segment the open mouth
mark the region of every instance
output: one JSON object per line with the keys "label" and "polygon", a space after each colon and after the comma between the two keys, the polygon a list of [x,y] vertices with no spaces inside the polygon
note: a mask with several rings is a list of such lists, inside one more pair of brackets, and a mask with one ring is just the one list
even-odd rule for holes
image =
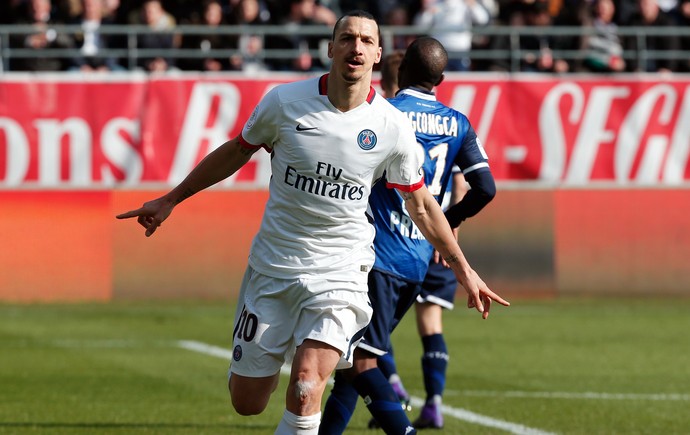
{"label": "open mouth", "polygon": [[355,58],[351,59],[348,59],[346,63],[351,67],[349,68],[357,68],[363,65],[364,62]]}

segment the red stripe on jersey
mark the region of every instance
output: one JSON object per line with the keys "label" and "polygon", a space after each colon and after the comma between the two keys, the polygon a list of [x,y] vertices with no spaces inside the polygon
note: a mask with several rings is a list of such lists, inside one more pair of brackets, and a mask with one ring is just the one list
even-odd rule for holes
{"label": "red stripe on jersey", "polygon": [[421,188],[424,184],[424,177],[422,177],[420,181],[414,184],[410,185],[401,185],[393,183],[388,183],[387,181],[386,186],[389,188],[393,188],[406,192],[412,192],[417,190]]}
{"label": "red stripe on jersey", "polygon": [[262,148],[268,152],[270,153],[272,150],[265,144],[256,145],[249,143],[240,133],[239,138],[239,140],[240,146],[246,149],[254,150],[258,148]]}
{"label": "red stripe on jersey", "polygon": [[374,88],[372,87],[370,87],[370,89],[369,93],[367,97],[367,101],[370,105],[374,99],[376,92]]}
{"label": "red stripe on jersey", "polygon": [[322,95],[327,95],[327,85],[328,75],[330,74],[325,74],[320,78],[319,83],[319,94]]}

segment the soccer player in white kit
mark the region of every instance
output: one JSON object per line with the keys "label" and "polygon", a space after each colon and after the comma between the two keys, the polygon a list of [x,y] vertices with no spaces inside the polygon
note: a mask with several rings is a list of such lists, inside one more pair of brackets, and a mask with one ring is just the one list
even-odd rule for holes
{"label": "soccer player in white kit", "polygon": [[438,204],[425,188],[416,151],[416,137],[406,118],[371,88],[372,66],[381,59],[379,26],[369,12],[355,11],[342,16],[335,25],[328,52],[333,61],[328,75],[276,87],[260,101],[239,136],[225,143],[202,160],[180,184],[161,197],[145,203],[141,208],[117,215],[119,219],[136,217],[150,237],[181,201],[237,172],[261,147],[272,153],[272,175],[269,187],[270,194],[260,229],[253,242],[241,289],[233,336],[233,360],[230,367],[229,388],[234,409],[241,415],[261,414],[279,381],[280,366],[292,356],[292,370],[286,396],[286,408],[275,434],[317,434],[319,425],[322,394],[333,369],[351,366],[352,351],[372,315],[367,295],[367,275],[374,261],[373,242],[374,230],[367,216],[368,198],[373,184],[386,172],[389,187],[399,189],[417,226],[448,262],[478,310],[486,315],[492,299],[500,299],[469,266]]}

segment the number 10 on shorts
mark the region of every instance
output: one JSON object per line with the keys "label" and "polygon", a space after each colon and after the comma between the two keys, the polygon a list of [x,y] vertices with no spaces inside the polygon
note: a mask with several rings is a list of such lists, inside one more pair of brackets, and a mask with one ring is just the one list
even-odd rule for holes
{"label": "number 10 on shorts", "polygon": [[242,307],[242,311],[233,332],[233,336],[240,340],[247,342],[251,342],[254,338],[256,334],[258,326],[258,319],[256,315],[247,311],[246,305]]}

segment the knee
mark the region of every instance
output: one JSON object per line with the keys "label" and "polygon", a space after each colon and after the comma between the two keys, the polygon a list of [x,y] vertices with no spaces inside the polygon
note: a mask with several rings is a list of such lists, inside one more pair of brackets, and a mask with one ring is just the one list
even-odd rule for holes
{"label": "knee", "polygon": [[244,398],[237,401],[233,395],[232,398],[232,404],[234,409],[239,415],[244,416],[251,416],[260,414],[266,409],[266,404],[248,403]]}
{"label": "knee", "polygon": [[317,381],[313,379],[299,377],[294,384],[294,395],[301,407],[309,404],[312,400],[319,390]]}
{"label": "knee", "polygon": [[238,388],[233,388],[232,383],[229,382],[228,386],[232,405],[235,411],[242,416],[249,416],[261,414],[267,406],[268,400],[264,400],[256,395],[252,394],[245,390]]}

